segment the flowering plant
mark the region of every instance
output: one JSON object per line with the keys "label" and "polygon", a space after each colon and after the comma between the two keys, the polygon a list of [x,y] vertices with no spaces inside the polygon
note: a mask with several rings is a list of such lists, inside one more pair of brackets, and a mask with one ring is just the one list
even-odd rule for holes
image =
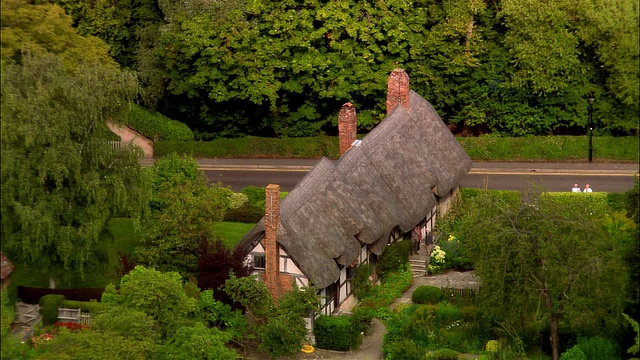
{"label": "flowering plant", "polygon": [[436,245],[433,250],[431,254],[431,257],[434,261],[436,265],[443,265],[445,262],[445,258],[446,254],[445,251],[441,250],[440,246]]}
{"label": "flowering plant", "polygon": [[61,328],[63,327],[68,329],[72,331],[75,331],[89,328],[89,326],[85,324],[76,323],[72,322],[58,322],[54,323],[54,328]]}

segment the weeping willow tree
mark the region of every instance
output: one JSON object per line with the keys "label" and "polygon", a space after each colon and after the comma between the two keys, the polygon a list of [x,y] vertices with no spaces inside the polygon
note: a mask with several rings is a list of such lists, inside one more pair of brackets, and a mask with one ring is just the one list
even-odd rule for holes
{"label": "weeping willow tree", "polygon": [[136,95],[138,87],[135,77],[111,66],[81,65],[71,70],[63,65],[58,57],[50,55],[24,56],[20,63],[4,65],[2,71],[1,119],[2,179],[1,221],[2,251],[9,254],[13,261],[36,265],[45,269],[54,264],[83,274],[87,266],[95,257],[95,251],[112,216],[139,216],[147,201],[147,188],[144,175],[138,161],[141,153],[129,147],[117,148],[109,141],[115,139],[106,126],[107,119],[117,122],[122,118],[132,97]]}

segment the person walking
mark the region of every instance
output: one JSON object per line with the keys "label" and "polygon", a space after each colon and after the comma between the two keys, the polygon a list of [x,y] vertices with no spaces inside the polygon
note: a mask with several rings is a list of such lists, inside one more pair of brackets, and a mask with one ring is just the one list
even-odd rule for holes
{"label": "person walking", "polygon": [[581,192],[581,188],[579,187],[577,183],[573,185],[572,192],[575,193],[579,193]]}
{"label": "person walking", "polygon": [[585,193],[589,193],[593,192],[592,189],[588,183],[587,185],[586,183],[585,188],[583,192]]}

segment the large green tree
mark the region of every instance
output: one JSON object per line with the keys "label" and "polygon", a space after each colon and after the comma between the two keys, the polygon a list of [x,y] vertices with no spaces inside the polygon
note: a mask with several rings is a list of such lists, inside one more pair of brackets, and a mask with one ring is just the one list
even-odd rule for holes
{"label": "large green tree", "polygon": [[565,325],[575,334],[591,336],[612,336],[620,326],[628,274],[622,259],[629,248],[628,237],[622,232],[609,230],[602,221],[606,216],[603,196],[576,195],[569,197],[557,197],[532,193],[524,194],[522,201],[512,202],[502,201],[485,193],[471,200],[460,227],[462,237],[482,283],[481,295],[484,307],[500,321],[505,329],[514,329],[521,335],[526,328],[547,328],[550,333],[553,360],[560,359],[560,326]]}
{"label": "large green tree", "polygon": [[26,0],[7,0],[2,2],[2,11],[0,15],[0,20],[2,28],[1,57],[3,65],[12,62],[20,62],[23,56],[30,53],[37,54],[52,53],[58,55],[62,63],[69,69],[73,69],[87,63],[91,64],[98,63],[102,65],[114,67],[118,65],[109,55],[109,46],[97,37],[80,35],[73,26],[73,19],[59,6],[45,2],[30,2]]}
{"label": "large green tree", "polygon": [[136,251],[138,261],[146,265],[155,267],[163,271],[176,271],[186,278],[197,275],[201,245],[214,239],[213,224],[222,220],[226,211],[230,206],[233,190],[222,187],[220,183],[209,185],[205,174],[198,170],[194,159],[179,157],[176,153],[157,160],[151,169],[152,197],[150,214],[143,221],[143,238]]}
{"label": "large green tree", "polygon": [[[596,98],[594,117],[598,133],[629,134],[638,132],[638,5],[630,1],[600,0],[519,1],[513,0],[440,0],[334,1],[316,0],[242,1],[165,1],[135,0],[61,2],[72,15],[81,33],[95,34],[108,42],[121,64],[135,67],[143,80],[145,104],[188,124],[201,139],[250,135],[295,137],[335,131],[337,109],[348,100],[358,108],[359,129],[369,130],[385,117],[386,75],[395,67],[404,67],[410,75],[412,89],[430,101],[454,131],[464,134],[493,133],[510,136],[585,133],[588,108],[586,99],[592,91]],[[131,60],[134,48],[138,59]]]}
{"label": "large green tree", "polygon": [[94,63],[80,65],[71,73],[55,55],[23,56],[20,65],[5,65],[2,70],[2,132],[1,136],[2,156],[2,249],[15,261],[45,268],[52,264],[62,265],[67,269],[83,272],[87,264],[95,260],[94,251],[112,216],[138,216],[147,205],[147,186],[139,163],[140,153],[129,147],[115,148],[108,142],[114,138],[106,126],[107,119],[117,122],[123,119],[123,113],[138,89],[134,75]]}

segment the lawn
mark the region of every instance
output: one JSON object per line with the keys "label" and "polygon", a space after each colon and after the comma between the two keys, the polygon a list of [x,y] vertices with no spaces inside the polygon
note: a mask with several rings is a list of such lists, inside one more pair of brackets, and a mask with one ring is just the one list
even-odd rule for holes
{"label": "lawn", "polygon": [[[57,288],[100,288],[118,281],[115,270],[118,265],[119,256],[118,251],[127,254],[131,254],[139,243],[141,238],[140,232],[136,231],[134,223],[130,218],[113,218],[109,224],[110,236],[105,236],[103,240],[97,249],[95,259],[96,261],[88,265],[83,276],[77,272],[68,271],[59,266],[45,267],[36,267],[17,263],[13,272],[10,292],[15,295],[15,286],[41,287],[45,288],[50,286],[49,280],[52,276],[55,280]],[[215,224],[214,229],[216,235],[220,237],[227,246],[231,247],[235,246],[246,232],[247,232],[255,225],[235,222],[221,222]]]}
{"label": "lawn", "polygon": [[255,224],[242,223],[238,222],[219,222],[214,225],[214,231],[215,235],[220,237],[224,244],[232,248],[236,245],[245,234],[255,226]]}

